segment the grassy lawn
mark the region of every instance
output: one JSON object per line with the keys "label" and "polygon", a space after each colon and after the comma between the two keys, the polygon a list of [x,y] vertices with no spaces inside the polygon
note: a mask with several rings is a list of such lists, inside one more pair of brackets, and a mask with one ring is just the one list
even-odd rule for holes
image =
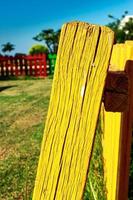
{"label": "grassy lawn", "polygon": [[[48,107],[52,82],[53,79],[47,78],[45,79],[27,80],[1,81],[0,84],[0,200],[30,200],[32,196],[38,161],[40,150],[41,143]],[[93,154],[90,167],[89,178],[87,181],[86,188],[84,195],[84,200],[106,200],[106,190],[104,185],[103,174],[103,167],[101,137],[101,128],[99,123],[97,131]]]}
{"label": "grassy lawn", "polygon": [[0,200],[23,199],[31,199],[36,171],[40,148],[44,127],[44,122],[46,118],[51,88],[52,80],[48,79],[41,80],[28,80],[6,81],[1,81],[0,86],[0,150]]}

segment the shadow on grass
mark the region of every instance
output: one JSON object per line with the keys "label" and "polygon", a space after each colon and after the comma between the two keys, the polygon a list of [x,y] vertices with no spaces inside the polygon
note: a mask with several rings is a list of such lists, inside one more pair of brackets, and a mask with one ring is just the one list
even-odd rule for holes
{"label": "shadow on grass", "polygon": [[16,85],[11,85],[13,86],[4,86],[0,87],[0,92],[2,92],[4,90],[14,87],[16,87]]}
{"label": "shadow on grass", "polygon": [[52,79],[53,79],[53,76],[55,75],[48,75],[45,77],[41,77],[37,76],[39,77],[24,75],[26,76],[0,76],[0,81],[4,81],[19,80],[39,80],[47,78]]}

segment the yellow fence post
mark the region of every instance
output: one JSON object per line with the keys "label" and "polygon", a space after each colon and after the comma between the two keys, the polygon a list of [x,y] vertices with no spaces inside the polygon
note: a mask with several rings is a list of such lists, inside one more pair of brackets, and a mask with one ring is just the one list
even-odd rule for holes
{"label": "yellow fence post", "polygon": [[87,176],[87,174],[94,138],[97,120],[101,103],[103,90],[113,43],[114,39],[114,34],[109,28],[78,22],[72,22],[64,25],[62,29],[57,58],[50,102],[43,140],[42,143],[40,158],[38,168],[33,196],[33,200],[62,200],[66,199],[71,200],[79,200],[82,198]]}
{"label": "yellow fence post", "polygon": [[[128,200],[128,180],[129,174],[130,156],[131,142],[133,122],[133,41],[126,41],[126,44],[117,44],[113,46],[113,50],[111,58],[111,64],[110,69],[111,71],[120,72],[122,71],[126,73],[129,79],[129,93],[127,97],[128,99],[128,104],[125,108],[125,111],[121,112],[122,113],[116,112],[106,112],[104,109],[103,122],[103,150],[105,178],[107,191],[107,200]],[[117,99],[112,99],[112,101],[117,101]],[[106,99],[106,94],[105,97]],[[127,105],[127,100],[126,103]]]}

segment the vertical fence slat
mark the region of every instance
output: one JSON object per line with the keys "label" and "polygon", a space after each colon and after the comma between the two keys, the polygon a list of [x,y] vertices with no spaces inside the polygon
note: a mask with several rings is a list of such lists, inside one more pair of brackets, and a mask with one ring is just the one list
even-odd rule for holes
{"label": "vertical fence slat", "polygon": [[57,59],[49,109],[46,123],[45,130],[37,173],[33,197],[34,200],[42,199],[43,200],[53,200],[51,199],[61,200],[65,199],[78,200],[82,199],[87,176],[87,172],[90,160],[98,114],[101,102],[102,94],[105,82],[105,78],[107,73],[108,65],[113,43],[113,35],[112,31],[105,27],[93,26],[89,24],[76,22],[64,24],[61,34]]}
{"label": "vertical fence slat", "polygon": [[54,74],[54,72],[56,60],[57,55],[55,54],[48,54],[49,64],[49,74],[52,74],[50,75]]}
{"label": "vertical fence slat", "polygon": [[[129,83],[130,81],[129,90],[129,107],[127,111],[122,114],[121,121],[121,129],[120,148],[119,163],[118,174],[118,182],[117,199],[119,200],[123,200],[128,199],[128,194],[129,176],[130,161],[131,149],[132,138],[133,124],[133,60],[128,60],[126,64],[126,71],[129,77]],[[132,53],[133,55],[133,52]]]}

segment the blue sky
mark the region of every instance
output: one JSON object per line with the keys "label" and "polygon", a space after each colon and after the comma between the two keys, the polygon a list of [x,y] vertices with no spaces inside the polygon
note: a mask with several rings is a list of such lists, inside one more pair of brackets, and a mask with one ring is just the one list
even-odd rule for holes
{"label": "blue sky", "polygon": [[69,0],[65,1],[65,0],[9,0],[0,0],[0,45],[9,42],[15,44],[15,49],[14,53],[19,52],[28,53],[28,49],[37,42],[32,39],[37,33],[44,29],[51,28],[57,29],[61,27],[63,23],[70,21],[76,20],[85,21],[91,23],[104,25],[111,21],[106,15],[111,14],[117,17],[121,16],[125,10],[128,10],[131,16],[133,13],[133,0],[100,0]]}

